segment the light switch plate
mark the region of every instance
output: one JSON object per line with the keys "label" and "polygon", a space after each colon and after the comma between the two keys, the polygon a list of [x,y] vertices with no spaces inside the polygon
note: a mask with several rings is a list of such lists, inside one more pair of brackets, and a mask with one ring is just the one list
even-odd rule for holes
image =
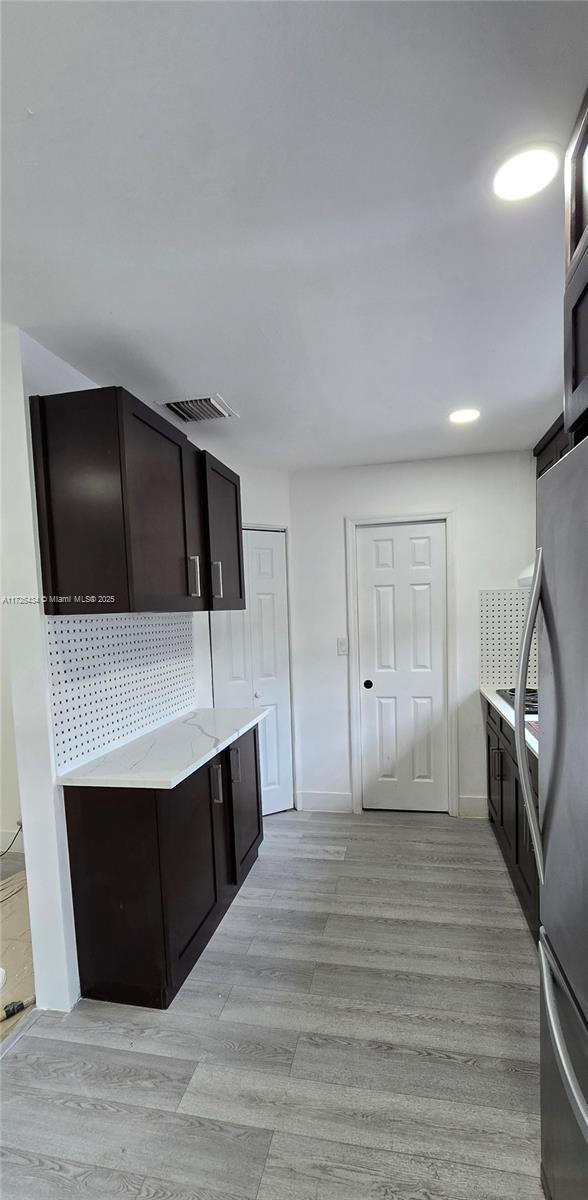
{"label": "light switch plate", "polygon": [[348,646],[348,637],[338,637],[337,640],[337,654],[340,656],[344,656],[348,655],[349,651]]}

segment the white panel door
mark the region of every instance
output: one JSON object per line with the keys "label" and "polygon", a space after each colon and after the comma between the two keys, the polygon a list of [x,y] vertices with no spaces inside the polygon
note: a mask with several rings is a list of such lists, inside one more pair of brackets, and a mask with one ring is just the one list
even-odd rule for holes
{"label": "white panel door", "polygon": [[403,809],[417,811],[448,811],[448,734],[446,688],[446,563],[445,524],[441,522],[356,527],[357,553],[360,694],[363,808],[370,809]]}
{"label": "white panel door", "polygon": [[247,609],[237,612],[211,612],[211,625],[214,692],[215,704],[229,707],[250,706],[271,709],[259,728],[262,785],[262,808],[265,815],[293,807],[293,782],[286,557],[285,534],[272,531],[244,530],[244,547]]}

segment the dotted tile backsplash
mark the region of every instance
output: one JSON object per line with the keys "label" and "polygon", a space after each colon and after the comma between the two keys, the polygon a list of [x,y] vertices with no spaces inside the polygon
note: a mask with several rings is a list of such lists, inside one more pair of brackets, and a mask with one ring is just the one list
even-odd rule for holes
{"label": "dotted tile backsplash", "polygon": [[56,761],[61,772],[196,707],[196,676],[194,659],[192,614],[149,614],[76,617],[47,617],[49,667]]}
{"label": "dotted tile backsplash", "polygon": [[[510,687],[515,686],[519,650],[528,600],[530,593],[529,588],[483,590],[480,594],[480,683],[485,686]],[[532,641],[527,682],[530,687],[537,687],[537,656],[536,633]]]}

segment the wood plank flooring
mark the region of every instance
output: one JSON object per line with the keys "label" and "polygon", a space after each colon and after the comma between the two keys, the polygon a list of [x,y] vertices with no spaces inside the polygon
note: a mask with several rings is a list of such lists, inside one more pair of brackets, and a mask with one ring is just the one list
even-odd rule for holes
{"label": "wood plank flooring", "polygon": [[179,994],[166,1012],[84,1001],[70,1014],[41,1013],[2,1061],[3,1105],[2,1200],[98,1200],[119,1195],[126,1200],[539,1200],[538,983],[536,952],[487,823],[420,814],[285,814],[267,818],[261,855],[239,896]]}
{"label": "wood plank flooring", "polygon": [[[5,859],[11,859],[0,882],[0,964],[6,972],[6,979],[2,992],[2,1007],[15,1001],[32,1003],[35,989],[26,874],[24,870],[10,871],[12,866],[24,861],[24,856],[7,854]],[[0,1042],[14,1034],[15,1029],[31,1009],[27,1009],[0,1023]]]}

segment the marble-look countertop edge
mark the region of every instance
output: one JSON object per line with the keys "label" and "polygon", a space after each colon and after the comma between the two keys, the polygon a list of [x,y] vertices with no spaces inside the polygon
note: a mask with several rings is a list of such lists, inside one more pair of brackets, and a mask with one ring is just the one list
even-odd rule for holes
{"label": "marble-look countertop edge", "polygon": [[[480,693],[497,711],[508,723],[513,730],[515,726],[514,709],[503,697],[499,696],[496,688],[480,685]],[[529,750],[538,758],[539,750],[538,738],[526,727],[525,731],[526,743]]]}
{"label": "marble-look countertop edge", "polygon": [[[118,747],[109,754],[102,754],[78,767],[57,776],[56,783],[64,787],[70,786],[96,788],[111,788],[171,790],[260,723],[267,715],[270,710],[266,708],[256,712],[254,716],[235,728],[225,737],[206,749],[191,762],[177,771],[160,773],[144,771],[133,778],[129,773],[132,768],[108,775],[93,774],[92,770],[105,760],[121,751],[128,751],[135,743],[147,737],[159,734],[164,730],[179,723],[185,723],[188,717],[205,711],[212,712],[216,710],[194,710],[175,720],[158,727]],[[219,707],[218,712],[223,713],[223,709]]]}

